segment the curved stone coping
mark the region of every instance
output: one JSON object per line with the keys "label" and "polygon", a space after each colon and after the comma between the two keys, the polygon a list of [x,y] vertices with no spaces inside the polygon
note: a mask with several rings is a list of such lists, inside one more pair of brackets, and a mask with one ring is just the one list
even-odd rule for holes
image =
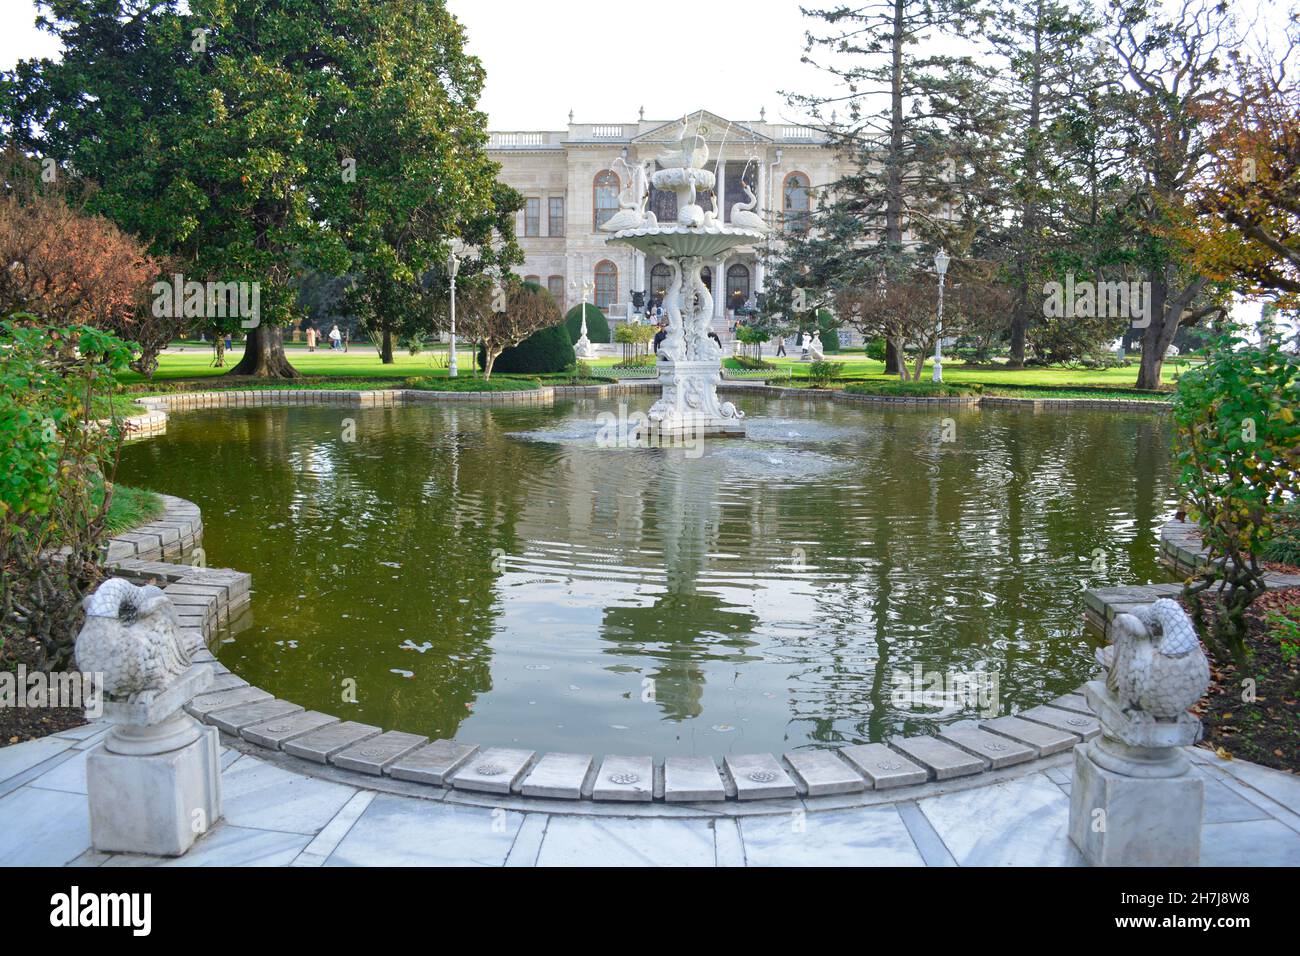
{"label": "curved stone coping", "polygon": [[[1183,590],[1183,582],[1175,582],[1102,588],[1085,591],[1085,618],[1109,638],[1110,625],[1117,614],[1130,612],[1134,608],[1161,598],[1179,599]],[[1195,523],[1174,520],[1164,524],[1160,530],[1160,560],[1174,572],[1186,576],[1192,575],[1207,565],[1207,558]],[[1264,574],[1265,586],[1271,589],[1300,587],[1300,576],[1269,571]]]}
{"label": "curved stone coping", "polygon": [[[342,390],[306,389],[235,389],[201,392],[180,392],[141,398],[136,401],[150,409],[150,414],[127,419],[128,425],[147,435],[165,431],[166,411],[218,407],[241,407],[330,405],[366,407],[392,407],[411,404],[454,402],[494,405],[547,405],[557,397],[607,398],[623,394],[658,391],[658,379],[635,379],[599,385],[552,385],[533,390],[498,392],[445,392],[408,389]],[[997,396],[930,397],[851,394],[840,390],[803,389],[723,378],[718,385],[719,393],[744,394],[762,393],[775,398],[909,407],[1022,408],[1037,411],[1080,409],[1167,412],[1170,403],[1138,400],[1017,398]]]}

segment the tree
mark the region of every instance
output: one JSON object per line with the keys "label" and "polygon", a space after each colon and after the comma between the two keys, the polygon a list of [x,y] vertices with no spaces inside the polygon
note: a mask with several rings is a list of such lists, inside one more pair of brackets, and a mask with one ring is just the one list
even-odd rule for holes
{"label": "tree", "polygon": [[1219,97],[1229,43],[1226,5],[1218,0],[1181,0],[1170,15],[1153,11],[1152,0],[1111,0],[1110,11],[1115,21],[1110,40],[1125,70],[1126,82],[1120,105],[1137,133],[1129,149],[1133,190],[1124,210],[1136,238],[1136,255],[1146,275],[1149,322],[1142,334],[1138,388],[1160,388],[1163,359],[1181,324],[1191,324],[1222,310],[1222,292],[1210,297],[1210,278],[1198,272],[1188,248],[1168,239],[1171,211],[1180,209],[1208,151],[1202,114]]}
{"label": "tree", "polygon": [[151,281],[159,275],[160,263],[148,256],[142,244],[102,217],[91,215],[68,203],[71,198],[57,181],[42,185],[36,165],[11,148],[0,159],[0,261],[9,267],[0,269],[0,317],[22,312],[31,313],[34,321],[47,325],[84,325],[107,331],[138,344],[130,367],[150,376],[157,365],[157,355],[180,327],[180,319],[156,313],[145,304]]}
{"label": "tree", "polygon": [[[1190,369],[1181,377],[1173,406],[1176,435],[1177,481],[1191,519],[1198,524],[1209,561],[1198,581],[1189,580],[1185,594],[1196,601],[1194,619],[1207,642],[1243,663],[1247,654],[1245,610],[1266,589],[1258,555],[1278,531],[1281,507],[1300,491],[1300,418],[1294,411],[1300,404],[1300,369],[1281,352],[1279,335],[1265,332],[1259,349],[1245,349],[1242,338],[1228,327],[1215,334],[1202,367]],[[1207,625],[1197,596],[1217,585],[1218,602]]]}
{"label": "tree", "polygon": [[[897,371],[900,381],[919,381],[925,360],[933,348],[937,330],[937,283],[924,273],[911,267],[900,266],[890,280],[883,272],[876,286],[844,290],[836,296],[836,310],[842,322],[855,328],[866,338],[882,337],[890,344],[900,358]],[[910,374],[905,360],[908,350],[915,351],[914,368]],[[947,326],[945,332],[952,335],[956,331]]]}
{"label": "tree", "polygon": [[484,378],[490,379],[496,360],[505,349],[518,345],[536,332],[560,325],[562,317],[559,307],[547,291],[536,284],[513,280],[507,290],[480,283],[464,300],[457,320],[467,339],[481,343]]}
{"label": "tree", "polygon": [[[0,107],[4,124],[21,144],[74,167],[99,185],[94,207],[200,279],[258,283],[261,315],[227,318],[224,329],[247,328],[246,352],[231,374],[296,377],[283,349],[282,328],[299,315],[293,277],[301,267],[353,278],[380,323],[392,328],[453,234],[488,249],[492,230],[507,237],[502,262],[511,261],[508,201],[485,154],[484,118],[474,109],[483,74],[476,60],[463,54],[463,35],[441,0],[192,0],[183,6],[175,0],[37,0],[53,14],[45,26],[64,43],[62,61],[25,61],[6,77]],[[380,291],[390,281],[406,286],[404,295]]]}

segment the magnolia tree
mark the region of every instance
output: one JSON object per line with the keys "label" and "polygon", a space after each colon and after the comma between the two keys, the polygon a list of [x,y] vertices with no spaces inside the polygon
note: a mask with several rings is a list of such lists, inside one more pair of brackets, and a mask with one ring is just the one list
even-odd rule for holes
{"label": "magnolia tree", "polygon": [[[1197,625],[1207,643],[1243,663],[1247,657],[1245,609],[1266,589],[1257,557],[1277,531],[1281,506],[1300,491],[1300,426],[1295,410],[1300,406],[1300,369],[1281,352],[1279,335],[1266,329],[1259,349],[1245,348],[1241,339],[1230,330],[1220,331],[1209,345],[1204,366],[1187,371],[1180,380],[1173,407],[1176,430],[1177,480],[1191,519],[1198,524],[1210,561],[1202,573],[1188,581],[1185,594],[1193,600]],[[1216,587],[1217,599],[1206,615],[1198,595]]]}
{"label": "magnolia tree", "polygon": [[536,332],[560,324],[563,318],[559,308],[549,293],[536,284],[520,282],[516,279],[506,288],[496,285],[474,286],[461,302],[458,323],[460,331],[469,340],[482,344],[484,377],[490,379],[495,361],[505,349],[515,346]]}

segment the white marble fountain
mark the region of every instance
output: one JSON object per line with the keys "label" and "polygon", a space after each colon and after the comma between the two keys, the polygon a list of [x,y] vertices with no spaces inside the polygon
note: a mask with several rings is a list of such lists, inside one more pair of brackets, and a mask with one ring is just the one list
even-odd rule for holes
{"label": "white marble fountain", "polygon": [[660,169],[651,175],[654,187],[677,193],[677,216],[674,223],[660,223],[647,207],[649,195],[646,168],[621,161],[630,183],[620,196],[620,210],[600,227],[613,235],[606,241],[622,243],[663,258],[672,272],[664,304],[669,320],[667,335],[656,354],[662,393],[648,413],[652,428],[666,435],[695,434],[744,434],[743,414],[731,402],[720,402],[717,394],[721,365],[721,350],[708,336],[714,301],[701,276],[703,263],[734,247],[762,241],[768,228],[752,209],[755,201],[734,204],[730,225],[724,223],[714,211],[704,211],[697,201],[697,191],[714,189],[715,173],[703,168],[710,155],[703,136],[689,134],[685,125],[676,150],[659,157]]}

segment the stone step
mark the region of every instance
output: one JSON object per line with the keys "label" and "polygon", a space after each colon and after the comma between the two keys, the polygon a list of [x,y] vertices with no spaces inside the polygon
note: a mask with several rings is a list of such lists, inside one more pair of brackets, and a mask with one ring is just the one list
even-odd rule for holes
{"label": "stone step", "polygon": [[874,743],[841,748],[839,754],[864,776],[873,789],[880,790],[926,782],[929,776],[926,769],[880,743]]}
{"label": "stone step", "polygon": [[326,725],[338,722],[340,718],[314,711],[303,711],[242,728],[239,735],[251,742],[270,749],[281,749],[283,743]]}
{"label": "stone step", "polygon": [[605,757],[592,785],[592,799],[599,800],[641,802],[650,802],[654,795],[654,769],[652,760],[649,756],[633,757],[615,755]]}
{"label": "stone step", "polygon": [[949,727],[940,731],[940,737],[952,744],[987,761],[993,770],[1035,759],[1038,753],[1035,749],[978,729],[967,727]]}
{"label": "stone step", "polygon": [[726,792],[713,759],[708,757],[668,757],[664,762],[664,799],[669,802],[721,801],[726,799]]}
{"label": "stone step", "polygon": [[1050,701],[1049,705],[1057,709],[1088,715],[1093,713],[1084,697],[1080,694],[1070,693]]}
{"label": "stone step", "polygon": [[244,704],[210,713],[205,717],[205,721],[230,734],[239,735],[243,728],[302,711],[302,707],[291,702],[272,698]]}
{"label": "stone step", "polygon": [[271,694],[257,687],[247,686],[216,692],[199,695],[186,704],[185,708],[192,716],[203,718],[210,713],[233,706],[272,698]]}
{"label": "stone step", "polygon": [[351,721],[340,721],[319,728],[284,742],[281,748],[284,752],[323,764],[328,762],[330,756],[360,741],[376,736],[381,732],[380,728]]}
{"label": "stone step", "polygon": [[379,735],[354,744],[330,756],[329,762],[338,767],[378,776],[382,774],[385,767],[429,741],[427,737],[398,731],[389,731]]}
{"label": "stone step", "polygon": [[809,750],[784,753],[783,758],[791,768],[797,785],[802,792],[809,796],[820,796],[863,791],[867,785],[861,774],[846,764],[831,750]]}
{"label": "stone step", "polygon": [[447,779],[454,788],[508,795],[530,766],[536,752],[528,750],[494,747],[479,752]]}
{"label": "stone step", "polygon": [[533,767],[521,784],[519,790],[522,795],[560,799],[580,799],[594,765],[594,758],[590,755],[563,753],[546,753]]}
{"label": "stone step", "polygon": [[442,786],[446,779],[477,753],[478,747],[439,739],[408,753],[384,769],[392,778]]}
{"label": "stone step", "polygon": [[1070,749],[1081,739],[1075,734],[1013,716],[1005,716],[981,722],[980,727],[989,732],[1006,738],[1034,749],[1039,756],[1046,756]]}
{"label": "stone step", "polygon": [[891,746],[924,767],[934,780],[943,780],[977,773],[989,767],[989,761],[980,756],[969,753],[951,744],[929,736],[918,736],[910,737],[894,736],[888,741]]}
{"label": "stone step", "polygon": [[1056,709],[1047,705],[1041,705],[1016,714],[1018,717],[1078,735],[1085,742],[1100,734],[1099,722],[1096,717]]}
{"label": "stone step", "polygon": [[794,797],[798,793],[794,782],[771,754],[760,754],[729,756],[724,757],[724,767],[735,789],[737,799],[741,800]]}

